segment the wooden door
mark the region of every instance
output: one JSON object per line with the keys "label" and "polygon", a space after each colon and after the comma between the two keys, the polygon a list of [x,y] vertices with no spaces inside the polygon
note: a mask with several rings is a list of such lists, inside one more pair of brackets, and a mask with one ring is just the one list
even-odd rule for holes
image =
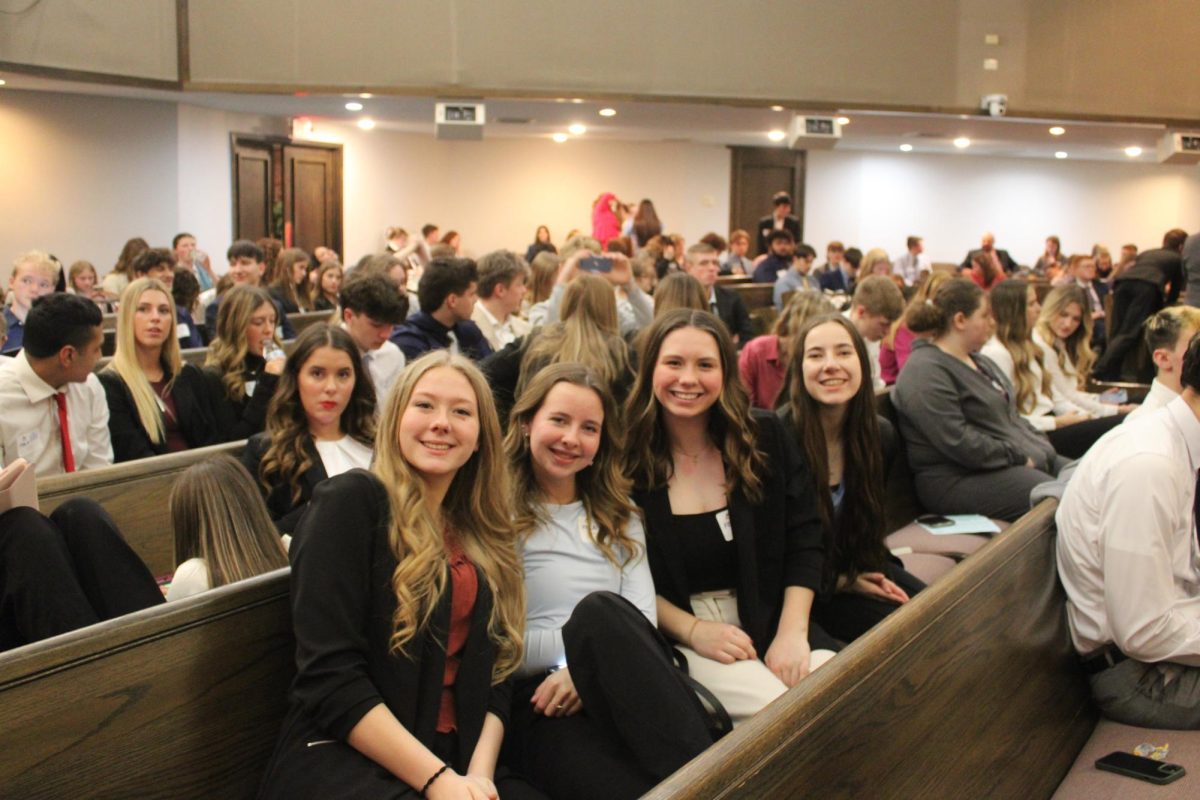
{"label": "wooden door", "polygon": [[283,218],[292,223],[293,246],[312,252],[315,247],[324,245],[337,251],[345,261],[348,256],[342,250],[342,211],[341,150],[325,147],[288,144],[283,147]]}
{"label": "wooden door", "polygon": [[787,191],[793,198],[793,214],[799,218],[802,237],[804,225],[805,152],[778,148],[732,147],[731,169],[730,230],[743,229],[750,234],[752,255],[756,255],[757,232],[756,228],[758,220],[772,212],[771,198],[777,191]]}
{"label": "wooden door", "polygon": [[234,239],[254,240],[273,235],[272,215],[273,197],[273,152],[270,143],[235,138],[233,144]]}

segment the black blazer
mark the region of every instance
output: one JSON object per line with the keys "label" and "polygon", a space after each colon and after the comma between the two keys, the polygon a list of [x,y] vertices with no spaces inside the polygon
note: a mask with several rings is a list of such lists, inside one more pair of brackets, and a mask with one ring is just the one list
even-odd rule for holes
{"label": "black blazer", "polygon": [[[760,219],[757,228],[757,253],[763,254],[768,252],[767,236],[774,230],[774,215],[770,214]],[[791,232],[796,243],[800,243],[801,237],[799,219],[794,215],[787,215],[783,221],[783,228]]]}
{"label": "black blazer", "polygon": [[[105,392],[110,415],[108,424],[116,462],[123,462],[168,453],[166,443],[155,444],[142,424],[129,388],[118,373],[106,370],[97,375]],[[208,388],[201,370],[185,362],[171,389],[171,396],[175,403],[180,431],[190,448],[202,447],[224,441],[217,423]]]}
{"label": "black blazer", "polygon": [[736,291],[717,285],[714,289],[718,315],[725,324],[732,336],[737,336],[736,343],[739,349],[754,336],[753,325],[748,311],[740,295]]}
{"label": "black blazer", "polygon": [[[757,427],[756,445],[767,457],[761,475],[763,500],[755,505],[739,490],[729,497],[729,509],[738,555],[737,601],[740,621],[760,654],[764,656],[777,630],[786,586],[799,586],[820,591],[824,556],[824,542],[809,470],[797,448],[786,438],[780,420],[773,413],[753,408],[752,415]],[[674,525],[666,486],[654,490],[634,492],[634,499],[643,511],[649,562],[657,594],[689,613],[691,593],[682,561],[678,531]]]}
{"label": "black blazer", "polygon": [[202,372],[207,385],[220,441],[235,441],[247,438],[264,430],[267,410],[279,377],[264,371],[265,362],[262,357],[248,354],[245,363],[244,377],[246,381],[254,381],[256,385],[254,394],[237,402],[228,396],[223,381],[223,374],[217,366],[206,366]]}
{"label": "black blazer", "polygon": [[[290,550],[292,621],[295,635],[297,674],[290,690],[290,709],[263,785],[263,796],[288,796],[283,785],[304,786],[308,780],[328,784],[319,773],[323,765],[306,743],[329,738],[339,740],[326,746],[350,750],[345,740],[368,710],[382,702],[411,734],[433,749],[442,689],[447,631],[450,625],[451,587],[449,582],[426,628],[407,644],[406,655],[392,654],[388,647],[397,600],[390,584],[397,562],[388,543],[390,512],[387,491],[373,474],[357,468],[326,481],[317,488]],[[493,601],[483,574],[479,573],[478,592],[455,685],[458,755],[451,767],[464,774],[489,711],[507,722],[510,684],[491,685],[495,648],[486,634]],[[361,768],[362,756],[347,751],[347,760]]]}
{"label": "black blazer", "polygon": [[270,446],[271,440],[266,431],[250,437],[241,455],[241,461],[254,479],[255,484],[263,495],[271,517],[280,533],[294,533],[311,499],[316,486],[327,479],[327,474],[318,452],[311,438],[306,436],[305,448],[313,462],[301,477],[300,485],[301,491],[300,497],[293,502],[291,488],[281,483],[275,483],[267,493],[259,479],[259,470],[262,460]]}

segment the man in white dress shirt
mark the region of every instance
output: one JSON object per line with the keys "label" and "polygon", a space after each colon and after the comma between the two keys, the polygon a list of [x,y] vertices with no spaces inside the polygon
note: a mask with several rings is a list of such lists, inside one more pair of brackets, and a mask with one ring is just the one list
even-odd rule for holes
{"label": "man in white dress shirt", "polygon": [[377,407],[381,409],[394,382],[406,365],[404,353],[389,338],[395,325],[404,321],[407,309],[407,299],[400,288],[385,275],[368,273],[351,276],[342,286],[339,293],[339,313],[341,317],[341,327],[348,332],[358,347],[375,388]]}
{"label": "man in white dress shirt", "polygon": [[1182,368],[1183,357],[1193,336],[1200,330],[1200,309],[1189,306],[1173,306],[1158,312],[1147,320],[1144,326],[1145,342],[1156,368],[1156,376],[1147,395],[1141,404],[1126,416],[1125,423],[1163,407],[1181,393],[1180,375]]}
{"label": "man in white dress shirt", "polygon": [[1067,611],[1072,640],[1099,708],[1111,719],[1131,725],[1183,729],[1200,729],[1200,554],[1195,517],[1197,472],[1200,467],[1200,341],[1192,341],[1183,360],[1181,395],[1159,410],[1109,431],[1088,451],[1068,485],[1057,513],[1057,565],[1068,598]]}
{"label": "man in white dress shirt", "polygon": [[5,466],[22,457],[31,463],[40,477],[110,465],[114,459],[108,426],[109,412],[103,387],[92,372],[101,354],[102,316],[96,304],[79,295],[52,293],[35,300],[26,318],[23,351],[0,366],[0,444]]}
{"label": "man in white dress shirt", "polygon": [[933,269],[928,257],[924,255],[922,237],[910,236],[906,239],[907,252],[896,259],[893,263],[893,272],[902,278],[906,286],[914,286],[918,281],[922,273],[929,272]]}
{"label": "man in white dress shirt", "polygon": [[521,257],[512,251],[498,250],[482,256],[478,262],[479,277],[478,296],[472,318],[494,351],[499,351],[512,342],[528,334],[530,330],[530,324],[518,316],[526,290],[529,268]]}

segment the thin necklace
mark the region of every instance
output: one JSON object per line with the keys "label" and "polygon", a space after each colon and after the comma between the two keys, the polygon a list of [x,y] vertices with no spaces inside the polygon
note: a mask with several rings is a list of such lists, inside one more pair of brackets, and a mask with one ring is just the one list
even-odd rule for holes
{"label": "thin necklace", "polygon": [[693,467],[697,466],[701,457],[714,448],[710,443],[706,448],[699,453],[694,455],[690,454],[678,449],[672,448],[672,452],[676,455],[683,456],[691,460]]}

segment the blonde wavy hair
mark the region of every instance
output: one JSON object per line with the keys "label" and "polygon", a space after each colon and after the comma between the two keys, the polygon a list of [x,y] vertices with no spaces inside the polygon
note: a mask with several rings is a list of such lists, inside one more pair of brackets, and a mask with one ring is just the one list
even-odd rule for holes
{"label": "blonde wavy hair", "polygon": [[522,660],[525,594],[510,506],[509,474],[501,444],[500,429],[490,389],[483,375],[468,359],[436,349],[409,365],[392,389],[381,417],[375,444],[376,456],[372,469],[388,491],[390,512],[389,545],[397,563],[391,582],[397,602],[389,645],[392,651],[403,654],[407,645],[425,628],[447,585],[448,563],[443,534],[426,506],[423,480],[400,452],[401,420],[421,379],[435,368],[455,369],[469,382],[475,394],[479,427],[477,449],[455,474],[441,506],[442,522],[454,530],[470,560],[482,573],[493,598],[487,633],[497,652],[492,678],[497,684],[517,669]]}
{"label": "blonde wavy hair", "polygon": [[[205,366],[218,368],[222,374],[222,380],[228,397],[238,403],[245,398],[245,362],[248,352],[246,331],[255,312],[265,304],[270,307],[270,312],[278,316],[277,308],[267,291],[258,287],[239,285],[232,288],[221,298],[216,321],[216,336],[210,344]],[[272,339],[281,347],[277,334],[273,332]]]}
{"label": "blonde wavy hair", "polygon": [[531,422],[554,387],[564,383],[590,390],[600,399],[603,415],[600,443],[591,464],[575,474],[576,491],[589,521],[596,521],[591,536],[594,543],[608,561],[620,569],[639,553],[639,545],[626,534],[634,508],[629,498],[632,485],[623,468],[624,438],[621,431],[621,421],[610,389],[586,366],[576,363],[559,363],[541,370],[530,382],[513,407],[505,441],[505,450],[512,468],[514,523],[519,535],[528,536],[538,524],[547,521],[542,493],[534,474],[528,433]]}
{"label": "blonde wavy hair", "polygon": [[[1096,357],[1091,348],[1092,323],[1090,302],[1083,289],[1077,286],[1064,286],[1052,290],[1047,296],[1035,327],[1042,339],[1054,349],[1060,366],[1064,374],[1074,376],[1082,389]],[[1052,330],[1051,324],[1071,303],[1079,306],[1081,319],[1079,325],[1073,334],[1065,340],[1060,340]]]}
{"label": "blonde wavy hair", "polygon": [[111,362],[105,367],[105,371],[117,374],[130,392],[140,423],[153,443],[162,444],[166,437],[165,426],[160,408],[160,401],[138,361],[134,319],[141,296],[154,290],[163,294],[170,310],[166,317],[166,335],[161,347],[160,362],[167,380],[164,391],[170,392],[181,369],[181,355],[176,329],[176,314],[171,292],[157,279],[144,277],[132,281],[121,294],[116,333],[116,349]]}

